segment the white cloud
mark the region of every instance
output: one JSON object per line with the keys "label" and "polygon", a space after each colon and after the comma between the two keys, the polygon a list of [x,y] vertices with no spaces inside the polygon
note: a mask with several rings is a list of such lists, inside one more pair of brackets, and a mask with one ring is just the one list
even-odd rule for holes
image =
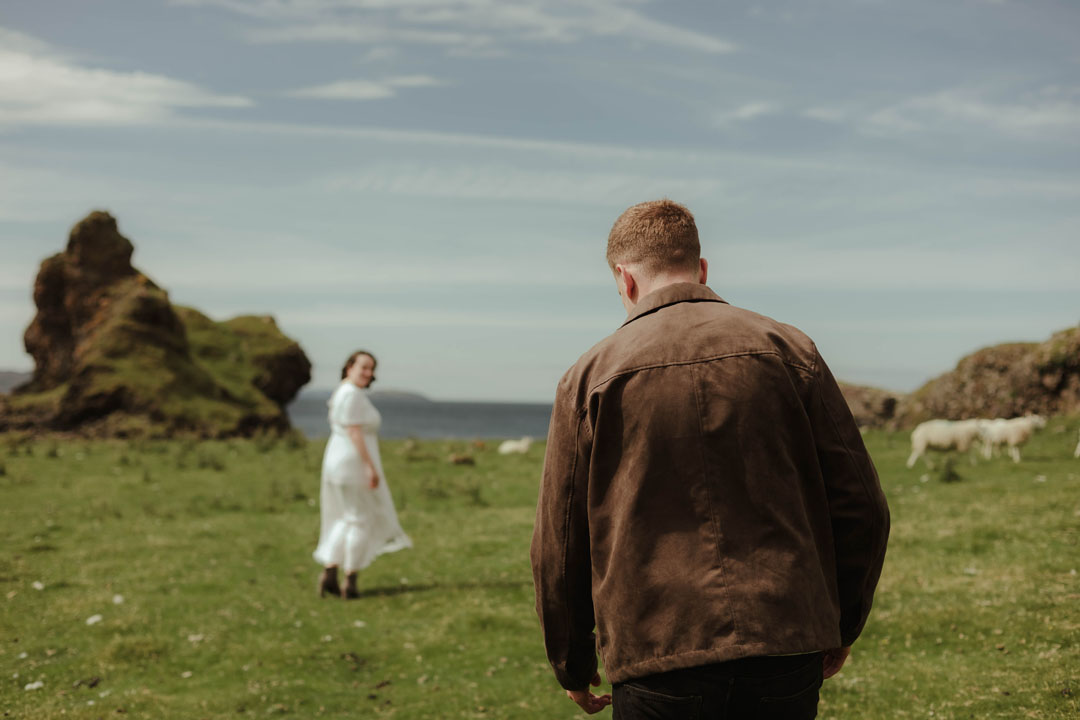
{"label": "white cloud", "polygon": [[1035,138],[1051,136],[1058,140],[1080,137],[1080,95],[1075,88],[1048,86],[1037,91],[1025,93],[1019,99],[1007,100],[987,99],[985,93],[969,89],[951,89],[909,98],[876,108],[861,106],[816,106],[805,109],[801,115],[824,122],[852,123],[861,131],[871,135],[891,136],[912,134],[968,132],[979,129],[1016,137]]}
{"label": "white cloud", "polygon": [[366,304],[361,317],[355,304],[344,303],[300,309],[287,309],[276,314],[275,318],[282,324],[295,327],[335,327],[353,329],[360,325],[367,327],[412,328],[421,327],[456,328],[473,327],[519,329],[525,327],[536,329],[580,329],[611,328],[611,314],[600,311],[575,313],[571,316],[541,312],[524,313],[518,308],[503,310],[469,311],[436,307],[420,308],[403,308],[394,306]]}
{"label": "white cloud", "polygon": [[386,24],[377,24],[366,21],[337,22],[290,24],[274,27],[263,27],[250,30],[247,34],[249,40],[256,43],[293,43],[314,42],[376,44],[384,45],[390,43],[445,46],[456,48],[484,48],[493,44],[493,39],[485,35],[473,33],[410,30],[397,28]]}
{"label": "white cloud", "polygon": [[394,89],[386,84],[371,81],[359,80],[341,81],[295,90],[286,94],[292,97],[303,98],[347,100],[364,100],[388,98],[395,95]]}
{"label": "white cloud", "polygon": [[396,87],[433,87],[443,85],[441,81],[426,75],[410,75],[406,76],[399,76],[388,78],[385,82],[389,85]]}
{"label": "white cloud", "polygon": [[[653,156],[676,157],[692,163],[700,154],[650,150],[626,146],[480,134],[406,130],[384,127],[313,125],[278,123],[230,122],[204,118],[177,118],[171,123],[173,127],[204,131],[214,130],[226,133],[259,133],[288,136],[336,139],[363,139],[412,145],[428,145],[459,148],[482,148],[608,158],[639,159]],[[780,164],[798,164],[803,161],[783,159],[776,162]]]}
{"label": "white cloud", "polygon": [[753,289],[773,287],[818,289],[823,287],[861,291],[892,289],[899,290],[924,288],[958,290],[1009,290],[1073,291],[1080,273],[1080,255],[1062,256],[1051,246],[997,246],[978,249],[947,247],[891,247],[831,248],[812,241],[729,246],[721,248],[718,257],[712,257],[711,273],[717,280],[716,286]]}
{"label": "white cloud", "polygon": [[652,20],[637,12],[625,8],[619,9],[612,8],[607,14],[607,19],[614,24],[602,29],[597,34],[625,35],[637,39],[713,54],[731,53],[737,50],[737,45],[706,34],[669,25]]}
{"label": "white cloud", "polygon": [[840,123],[846,121],[849,117],[849,111],[843,108],[823,106],[816,106],[805,110],[801,113],[804,117],[825,122]]}
{"label": "white cloud", "polygon": [[347,42],[380,44],[420,44],[445,46],[449,54],[498,54],[497,44],[501,42],[574,43],[592,37],[618,37],[711,54],[734,52],[736,45],[709,34],[657,21],[638,11],[641,0],[598,0],[588,3],[555,3],[537,0],[351,0],[173,0],[177,4],[219,7],[262,23],[247,32],[253,42]]}
{"label": "white cloud", "polygon": [[[591,267],[568,267],[553,260],[550,249],[559,239],[519,232],[518,237],[531,237],[528,248],[505,253],[465,254],[450,246],[441,252],[428,248],[424,250],[424,262],[418,262],[413,252],[401,251],[393,234],[375,243],[387,249],[376,251],[322,242],[310,237],[259,229],[249,231],[197,225],[184,228],[184,242],[152,243],[133,239],[137,248],[135,264],[157,282],[179,296],[196,296],[207,290],[222,289],[241,295],[272,287],[284,292],[336,291],[350,294],[358,289],[381,291],[411,286],[422,287],[543,287],[592,286],[605,277],[606,269],[602,261]],[[522,265],[531,269],[527,274],[520,273]],[[207,256],[215,257],[215,263],[205,263]],[[236,267],[244,267],[244,273],[236,273]]]}
{"label": "white cloud", "polygon": [[361,100],[382,99],[395,96],[398,88],[434,87],[444,84],[436,79],[426,75],[413,75],[393,77],[378,81],[364,80],[345,80],[299,89],[286,93],[289,97],[340,100]]}
{"label": "white cloud", "polygon": [[518,167],[488,165],[430,166],[398,164],[371,166],[359,171],[325,177],[314,185],[317,192],[352,194],[359,193],[385,193],[399,195],[498,201],[517,200],[574,204],[619,204],[627,198],[673,196],[691,202],[702,197],[715,198],[723,194],[728,186],[726,181],[710,178],[696,178],[620,172],[545,170],[529,170]]}
{"label": "white cloud", "polygon": [[398,55],[398,51],[394,47],[377,46],[372,48],[362,55],[359,61],[373,63],[387,61],[393,59]]}
{"label": "white cloud", "polygon": [[141,72],[124,72],[80,66],[35,38],[0,28],[0,126],[39,125],[133,125],[159,122],[172,116],[177,108],[194,107],[246,107],[252,104],[247,98],[213,93],[186,82],[158,75]]}
{"label": "white cloud", "polygon": [[870,123],[888,130],[898,129],[903,132],[911,129],[932,128],[943,122],[963,126],[980,126],[1011,134],[1029,134],[1047,132],[1080,132],[1080,104],[1069,100],[1047,99],[1035,99],[1026,103],[996,103],[984,100],[974,93],[961,91],[943,91],[937,93],[915,98],[871,116]]}
{"label": "white cloud", "polygon": [[722,111],[715,114],[714,119],[717,125],[724,126],[736,122],[740,122],[747,121],[768,115],[775,114],[780,109],[776,105],[766,102],[750,102],[742,105],[731,110]]}

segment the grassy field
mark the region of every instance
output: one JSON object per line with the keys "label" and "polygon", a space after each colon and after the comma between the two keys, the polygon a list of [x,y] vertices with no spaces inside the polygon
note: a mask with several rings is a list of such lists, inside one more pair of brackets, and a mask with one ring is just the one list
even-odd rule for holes
{"label": "grassy field", "polygon": [[[557,687],[544,658],[533,605],[528,549],[543,446],[512,458],[453,442],[385,442],[383,456],[402,522],[417,548],[381,558],[361,578],[363,598],[349,602],[315,596],[317,565],[309,558],[317,535],[320,443],[266,440],[203,443],[32,441],[0,437],[0,709],[4,718],[236,718],[240,717],[583,718]],[[866,436],[891,504],[894,530],[874,613],[844,672],[825,684],[819,718],[1076,718],[1080,712],[1080,463],[1071,457],[1078,420],[1055,420],[1029,443],[1023,463],[956,461],[958,480],[944,483],[941,470],[906,469],[907,436],[873,432]],[[476,466],[449,465],[446,456],[467,450],[476,456]]]}

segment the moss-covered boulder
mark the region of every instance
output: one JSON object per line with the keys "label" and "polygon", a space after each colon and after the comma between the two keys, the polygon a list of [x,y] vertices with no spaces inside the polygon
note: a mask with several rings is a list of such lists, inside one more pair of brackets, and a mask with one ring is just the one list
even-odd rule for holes
{"label": "moss-covered boulder", "polygon": [[857,424],[862,428],[882,428],[893,429],[895,422],[895,416],[899,402],[903,399],[904,394],[872,387],[839,382],[839,386]]}
{"label": "moss-covered boulder", "polygon": [[1037,413],[1047,416],[1080,412],[1080,326],[1058,331],[1047,341],[1040,343],[1009,343],[981,349],[961,359],[954,370],[930,381],[902,401],[897,413],[900,424],[907,426],[932,418],[958,419],[980,417],[1013,417],[1029,413]]}
{"label": "moss-covered boulder", "polygon": [[73,228],[65,251],[44,260],[34,286],[34,298],[38,311],[24,335],[25,347],[36,363],[31,380],[0,399],[0,429],[71,431],[96,436],[164,435],[187,434],[208,437],[246,435],[265,430],[285,431],[290,427],[284,407],[310,379],[310,364],[299,345],[281,333],[270,316],[245,316],[217,323],[196,310],[172,305],[165,291],[131,265],[132,243],[119,233],[115,219],[106,212],[93,212]]}

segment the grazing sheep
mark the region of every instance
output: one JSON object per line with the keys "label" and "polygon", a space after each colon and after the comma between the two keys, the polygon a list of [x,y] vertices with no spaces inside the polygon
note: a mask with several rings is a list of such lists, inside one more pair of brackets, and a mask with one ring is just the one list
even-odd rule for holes
{"label": "grazing sheep", "polygon": [[983,446],[983,454],[986,459],[990,459],[1004,441],[1004,438],[1009,420],[1002,418],[997,418],[990,420],[984,420],[980,421],[979,428],[980,440]]}
{"label": "grazing sheep", "polygon": [[949,450],[954,449],[960,452],[967,452],[980,435],[979,425],[984,421],[974,419],[955,421],[936,419],[920,423],[911,433],[912,453],[907,462],[907,467],[913,467],[918,458],[924,455],[927,449]]}
{"label": "grazing sheep", "polygon": [[507,440],[502,442],[499,446],[497,452],[502,455],[506,455],[516,453],[524,454],[528,452],[532,442],[532,437],[525,436],[518,440]]}
{"label": "grazing sheep", "polygon": [[1009,419],[998,419],[990,421],[981,428],[981,434],[984,444],[986,457],[989,457],[992,450],[1003,444],[1008,446],[1009,455],[1016,463],[1020,462],[1020,447],[1028,441],[1035,430],[1042,428],[1046,425],[1046,420],[1042,416],[1035,414]]}

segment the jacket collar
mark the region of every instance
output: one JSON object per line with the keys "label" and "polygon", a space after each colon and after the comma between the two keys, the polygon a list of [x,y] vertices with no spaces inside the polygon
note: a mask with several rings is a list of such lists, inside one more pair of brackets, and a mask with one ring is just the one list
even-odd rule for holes
{"label": "jacket collar", "polygon": [[708,287],[700,283],[680,282],[661,287],[640,299],[623,325],[624,326],[643,316],[650,314],[664,307],[682,302],[726,302]]}

